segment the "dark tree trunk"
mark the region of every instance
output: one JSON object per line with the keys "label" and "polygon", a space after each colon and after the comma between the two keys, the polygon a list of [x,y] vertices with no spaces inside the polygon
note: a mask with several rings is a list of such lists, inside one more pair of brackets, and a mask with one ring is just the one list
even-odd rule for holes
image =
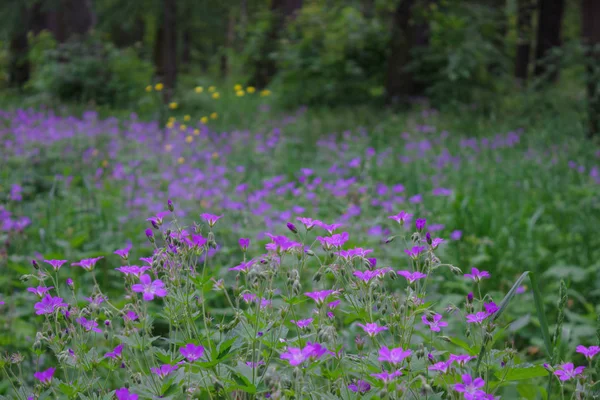
{"label": "dark tree trunk", "polygon": [[191,60],[191,49],[192,45],[191,40],[192,35],[189,27],[184,29],[182,36],[182,49],[181,60],[182,66],[186,66],[190,64]]}
{"label": "dark tree trunk", "polygon": [[111,28],[111,38],[113,43],[118,47],[122,48],[126,47],[130,47],[138,43],[143,42],[145,29],[145,24],[143,18],[137,17],[131,26],[113,25]]}
{"label": "dark tree trunk", "polygon": [[230,70],[229,53],[233,48],[235,37],[235,15],[230,11],[226,29],[225,42],[225,46],[221,49],[220,64],[220,73],[223,78],[229,75]]}
{"label": "dark tree trunk", "polygon": [[157,35],[154,50],[154,57],[157,75],[165,87],[164,94],[165,102],[170,100],[176,85],[177,71],[177,59],[178,55],[177,48],[176,13],[176,0],[162,0],[162,20],[157,30]]}
{"label": "dark tree trunk", "polygon": [[411,97],[422,94],[425,88],[422,84],[418,83],[408,67],[413,60],[413,52],[416,48],[429,46],[429,27],[427,21],[420,19],[415,21],[414,14],[417,7],[427,5],[428,1],[410,0],[402,0],[394,12],[390,48],[385,85],[386,93],[386,100],[387,104],[396,103],[407,105]]}
{"label": "dark tree trunk", "polygon": [[28,58],[28,43],[27,34],[29,23],[29,11],[24,6],[21,13],[22,23],[12,32],[9,45],[9,50],[10,58],[9,62],[8,77],[10,85],[21,88],[29,79],[30,73],[30,64]]}
{"label": "dark tree trunk", "polygon": [[534,73],[536,77],[547,76],[549,82],[554,82],[558,79],[559,71],[558,60],[551,56],[553,50],[561,47],[561,34],[562,22],[564,11],[564,0],[539,0],[538,13],[538,23],[537,40],[535,54],[535,66]]}
{"label": "dark tree trunk", "polygon": [[589,117],[588,126],[588,137],[600,136],[600,2],[597,0],[583,0],[581,8],[582,16],[582,39],[583,43],[586,47],[586,71],[588,110]]}
{"label": "dark tree trunk", "polygon": [[277,69],[276,62],[271,57],[271,53],[277,50],[277,47],[280,36],[285,27],[287,20],[294,17],[295,13],[302,7],[303,0],[272,0],[271,7],[271,16],[270,27],[268,31],[262,48],[260,52],[260,57],[255,66],[254,76],[251,80],[254,86],[260,89],[267,86],[275,74]]}
{"label": "dark tree trunk", "polygon": [[517,21],[517,42],[515,64],[515,76],[521,85],[525,86],[528,78],[531,48],[532,34],[532,15],[535,8],[534,0],[518,0]]}
{"label": "dark tree trunk", "polygon": [[91,0],[62,0],[63,11],[62,11],[66,21],[67,35],[69,37],[76,35],[82,36],[88,33],[95,25],[96,21],[96,17],[93,11]]}
{"label": "dark tree trunk", "polygon": [[45,29],[51,32],[56,40],[60,43],[64,42],[75,35],[84,36],[96,25],[96,17],[93,10],[91,0],[43,0],[33,4],[31,11],[31,30],[36,34]]}

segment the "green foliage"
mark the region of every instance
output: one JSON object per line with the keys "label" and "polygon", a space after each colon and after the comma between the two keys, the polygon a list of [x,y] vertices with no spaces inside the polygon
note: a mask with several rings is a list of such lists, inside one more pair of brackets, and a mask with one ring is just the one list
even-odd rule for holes
{"label": "green foliage", "polygon": [[312,104],[316,103],[337,104],[365,102],[382,84],[386,61],[388,37],[387,29],[381,20],[374,18],[366,18],[359,9],[351,5],[334,5],[326,8],[319,2],[313,2],[304,6],[298,16],[289,26],[278,52],[275,56],[281,70],[277,80],[286,96],[282,99],[289,104]]}
{"label": "green foliage", "polygon": [[152,79],[153,69],[150,63],[141,59],[136,53],[134,49],[118,49],[110,44],[91,37],[81,41],[75,40],[58,45],[48,34],[42,34],[34,39],[30,54],[34,67],[34,76],[29,85],[37,91],[46,93],[63,101],[94,102],[100,105],[110,105],[116,107],[128,106],[135,102],[141,91]]}

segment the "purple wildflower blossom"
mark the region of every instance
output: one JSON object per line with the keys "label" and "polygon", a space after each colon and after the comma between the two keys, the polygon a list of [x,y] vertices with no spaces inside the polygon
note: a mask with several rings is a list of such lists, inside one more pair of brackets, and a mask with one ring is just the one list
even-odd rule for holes
{"label": "purple wildflower blossom", "polygon": [[439,238],[434,238],[432,241],[431,245],[433,249],[436,249],[444,240],[445,239]]}
{"label": "purple wildflower blossom", "polygon": [[397,370],[393,372],[392,373],[384,371],[380,372],[382,373],[371,374],[371,376],[381,380],[385,383],[388,383],[392,381],[397,377],[402,375],[402,372],[399,370]]}
{"label": "purple wildflower blossom", "polygon": [[443,362],[438,362],[434,364],[429,366],[428,369],[431,371],[438,371],[442,373],[447,373],[449,368],[450,367],[452,362],[450,361],[441,361]]}
{"label": "purple wildflower blossom", "polygon": [[416,259],[419,255],[420,254],[426,250],[427,249],[423,246],[414,246],[410,249],[405,249],[404,252],[410,257],[414,259]]}
{"label": "purple wildflower blossom", "polygon": [[450,239],[456,241],[460,240],[462,237],[462,231],[458,230],[454,230],[450,235]]}
{"label": "purple wildflower blossom", "polygon": [[426,219],[417,219],[415,222],[416,229],[419,231],[420,231],[425,227],[426,223]]}
{"label": "purple wildflower blossom", "polygon": [[318,359],[327,353],[330,353],[325,347],[317,343],[306,342],[307,344],[303,349],[297,348],[290,348],[288,347],[286,352],[282,353],[280,357],[282,359],[287,359],[291,366],[295,366],[299,365],[306,361],[310,359]]}
{"label": "purple wildflower blossom", "polygon": [[199,215],[206,220],[210,227],[213,227],[217,222],[217,221],[223,217],[222,215],[220,216],[215,215],[206,213]]}
{"label": "purple wildflower blossom", "polygon": [[387,217],[397,222],[402,225],[406,222],[410,221],[411,217],[412,219],[412,214],[409,214],[404,211],[400,211],[398,214],[391,216]]}
{"label": "purple wildflower blossom", "polygon": [[101,256],[101,257],[92,258],[88,259],[84,259],[76,263],[73,263],[70,265],[75,266],[79,266],[83,268],[88,271],[92,271],[95,265],[100,259],[105,258]]}
{"label": "purple wildflower blossom", "polygon": [[475,356],[464,355],[460,355],[450,354],[448,361],[449,363],[456,362],[459,366],[464,366],[467,362],[476,358]]}
{"label": "purple wildflower blossom", "polygon": [[143,298],[145,301],[149,301],[153,300],[155,296],[162,297],[167,296],[167,291],[164,287],[164,283],[158,279],[152,281],[150,276],[144,273],[140,278],[141,283],[132,285],[132,289],[134,292],[143,293]]}
{"label": "purple wildflower blossom", "polygon": [[298,327],[302,329],[306,328],[311,325],[312,321],[313,323],[313,318],[309,318],[307,319],[299,320],[297,321],[293,320],[289,321],[294,324]]}
{"label": "purple wildflower blossom", "polygon": [[157,229],[163,224],[163,218],[169,215],[169,211],[162,211],[164,212],[160,212],[154,216],[147,219],[146,220],[150,222],[151,222],[152,226]]}
{"label": "purple wildflower blossom", "polygon": [[34,373],[34,378],[38,380],[43,384],[48,385],[51,381],[53,377],[55,370],[55,368],[50,368],[44,371]]}
{"label": "purple wildflower blossom", "polygon": [[438,332],[440,332],[440,328],[448,326],[448,323],[444,321],[441,321],[443,315],[439,314],[434,314],[431,321],[428,319],[426,315],[422,315],[422,321],[424,324],[429,326],[431,331]]}
{"label": "purple wildflower blossom", "polygon": [[301,217],[297,217],[298,222],[299,221],[305,226],[306,230],[310,230],[315,226],[317,226],[318,220],[314,220],[310,218]]}
{"label": "purple wildflower blossom", "polygon": [[489,317],[489,314],[486,312],[478,312],[474,314],[468,314],[466,317],[466,322],[469,323],[476,323],[481,324],[485,319]]}
{"label": "purple wildflower blossom", "polygon": [[360,327],[371,337],[376,336],[379,332],[383,331],[388,330],[388,327],[382,326],[380,326],[376,323],[368,323],[365,325],[359,323],[359,324],[356,325]]}
{"label": "purple wildflower blossom", "polygon": [[125,313],[124,318],[125,320],[134,321],[138,319],[139,318],[137,314],[133,311],[130,310]]}
{"label": "purple wildflower blossom", "polygon": [[190,362],[193,362],[199,359],[203,356],[205,350],[203,346],[192,344],[194,343],[189,343],[179,349],[180,353]]}
{"label": "purple wildflower blossom", "polygon": [[153,368],[151,368],[151,372],[155,374],[160,378],[164,378],[172,372],[178,369],[178,365],[177,365],[164,364],[159,367]]}
{"label": "purple wildflower blossom", "polygon": [[26,290],[31,293],[33,293],[40,297],[42,297],[49,291],[54,288],[53,286],[49,287],[39,286],[36,288],[27,288]]}
{"label": "purple wildflower blossom", "polygon": [[342,226],[343,225],[338,223],[330,224],[326,224],[320,221],[315,221],[314,225],[319,227],[323,229],[329,233],[331,235],[333,235],[333,231],[334,232]]}
{"label": "purple wildflower blossom", "polygon": [[86,300],[93,306],[99,306],[105,299],[102,295],[98,295],[94,297],[86,297],[85,300]]}
{"label": "purple wildflower blossom", "polygon": [[42,298],[40,302],[36,303],[34,306],[37,315],[52,314],[55,310],[59,308],[68,306],[68,304],[64,302],[62,298],[58,297],[53,297],[48,294]]}
{"label": "purple wildflower blossom", "polygon": [[76,322],[83,326],[86,332],[94,331],[95,332],[99,333],[103,332],[98,328],[98,323],[94,320],[89,320],[84,317],[76,318]]}
{"label": "purple wildflower blossom", "polygon": [[492,302],[488,303],[484,303],[484,308],[486,313],[490,316],[498,311],[499,309],[496,303]]}
{"label": "purple wildflower blossom", "polygon": [[128,259],[129,253],[132,247],[132,243],[130,241],[126,246],[125,248],[114,251],[114,255],[115,254],[126,260]]}
{"label": "purple wildflower blossom", "polygon": [[122,266],[114,269],[121,272],[125,274],[126,275],[131,275],[135,276],[139,278],[145,271],[150,269],[150,267],[148,266],[136,266],[134,265],[130,266]]}
{"label": "purple wildflower blossom", "polygon": [[338,292],[334,290],[322,290],[324,291],[312,292],[308,292],[304,293],[304,294],[312,299],[318,304],[322,304],[328,296],[329,296]]}
{"label": "purple wildflower blossom", "polygon": [[69,261],[65,260],[42,260],[46,263],[52,266],[52,268],[56,271],[58,271],[62,266],[64,264]]}
{"label": "purple wildflower blossom", "polygon": [[486,394],[481,388],[485,386],[485,382],[482,378],[478,377],[474,379],[468,374],[463,374],[461,377],[462,383],[458,383],[453,386],[454,390],[461,393],[465,396],[465,399],[474,400],[478,399]]}
{"label": "purple wildflower blossom", "polygon": [[380,277],[384,275],[388,272],[392,270],[391,268],[382,268],[380,269],[375,270],[359,271],[355,271],[354,270],[353,275],[362,280],[366,282],[368,282],[375,278],[376,278]]}
{"label": "purple wildflower blossom", "polygon": [[131,393],[128,388],[123,387],[123,388],[118,389],[115,391],[115,395],[117,398],[117,400],[138,400],[139,396],[137,395],[139,394]]}
{"label": "purple wildflower blossom", "polygon": [[390,349],[384,345],[379,351],[379,356],[378,361],[385,362],[389,362],[395,365],[402,362],[405,358],[409,357],[413,352],[409,349],[405,350],[401,348],[396,348]]}
{"label": "purple wildflower blossom", "polygon": [[352,383],[348,385],[348,387],[352,392],[359,393],[364,393],[368,392],[371,388],[370,384],[367,382],[363,380],[357,380]]}
{"label": "purple wildflower blossom", "polygon": [[113,351],[109,352],[106,353],[104,357],[107,358],[112,358],[114,359],[121,358],[123,349],[123,345],[121,344],[120,344],[114,348]]}
{"label": "purple wildflower blossom", "polygon": [[471,273],[469,274],[464,274],[464,277],[471,279],[476,282],[479,282],[481,279],[486,278],[490,278],[490,275],[488,271],[478,271],[480,270],[472,266]]}
{"label": "purple wildflower blossom", "polygon": [[240,264],[234,267],[227,269],[230,271],[234,271],[249,272],[247,271],[251,268],[255,261],[254,260],[250,260],[246,262],[243,262]]}
{"label": "purple wildflower blossom", "polygon": [[576,352],[582,354],[586,357],[586,359],[590,360],[596,355],[600,352],[600,346],[591,346],[586,348],[586,347],[582,345],[578,345],[576,348]]}
{"label": "purple wildflower blossom", "polygon": [[586,367],[581,366],[575,368],[573,363],[566,363],[557,367],[554,373],[561,381],[566,381],[577,377],[577,376],[582,374]]}
{"label": "purple wildflower blossom", "polygon": [[238,242],[242,250],[245,251],[249,248],[250,244],[250,239],[246,238],[240,238]]}
{"label": "purple wildflower blossom", "polygon": [[328,304],[327,306],[331,309],[335,309],[341,302],[342,301],[338,299],[338,300],[333,301],[329,303]]}
{"label": "purple wildflower blossom", "polygon": [[412,272],[404,270],[399,270],[401,271],[397,271],[397,273],[407,279],[410,285],[411,284],[417,280],[421,279],[426,277],[427,275],[418,271]]}

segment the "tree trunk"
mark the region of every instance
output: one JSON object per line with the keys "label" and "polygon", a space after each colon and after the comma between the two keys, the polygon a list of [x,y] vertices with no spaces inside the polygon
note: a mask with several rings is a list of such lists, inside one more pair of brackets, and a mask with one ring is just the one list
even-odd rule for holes
{"label": "tree trunk", "polygon": [[29,80],[30,72],[30,64],[28,58],[28,43],[27,34],[29,23],[29,10],[22,6],[21,15],[22,24],[15,28],[11,35],[9,46],[9,51],[10,57],[9,62],[8,75],[9,85],[21,88]]}
{"label": "tree trunk", "polygon": [[36,34],[46,29],[52,33],[54,37],[59,43],[63,43],[73,36],[76,35],[82,36],[88,33],[96,24],[96,17],[92,5],[91,0],[43,0],[33,4],[31,8],[31,30]]}
{"label": "tree trunk", "polygon": [[429,46],[429,24],[423,19],[416,22],[413,17],[416,7],[428,5],[428,1],[412,0],[402,0],[394,12],[390,48],[385,85],[386,93],[386,100],[387,104],[398,103],[407,105],[411,97],[423,93],[425,87],[417,82],[408,67],[413,60],[413,52],[415,48]]}
{"label": "tree trunk", "polygon": [[258,88],[263,88],[267,86],[275,74],[277,69],[275,61],[271,58],[271,54],[277,50],[278,42],[281,34],[285,27],[287,20],[294,17],[295,13],[302,7],[303,0],[272,0],[271,7],[271,16],[270,27],[265,38],[264,43],[260,52],[260,57],[255,66],[254,76],[250,81]]}
{"label": "tree trunk", "polygon": [[581,8],[582,16],[582,41],[586,48],[586,71],[588,110],[588,137],[600,136],[600,22],[600,2],[597,0],[583,0]]}
{"label": "tree trunk", "polygon": [[515,63],[515,76],[521,85],[525,86],[528,78],[532,35],[532,16],[535,6],[533,0],[518,0],[517,21],[517,43]]}
{"label": "tree trunk", "polygon": [[564,0],[539,0],[537,41],[535,55],[535,65],[534,74],[538,77],[546,76],[548,81],[554,82],[558,79],[559,71],[558,60],[552,55],[552,51],[561,46],[561,30],[564,11]]}
{"label": "tree trunk", "polygon": [[63,13],[66,21],[67,35],[69,37],[76,35],[82,36],[88,33],[95,25],[96,21],[96,17],[93,11],[91,0],[63,0],[62,3]]}
{"label": "tree trunk", "polygon": [[233,12],[229,12],[228,21],[226,32],[225,41],[225,46],[221,49],[220,64],[220,73],[223,78],[227,77],[229,74],[231,66],[229,60],[229,53],[233,48],[235,37],[235,16]]}
{"label": "tree trunk", "polygon": [[177,59],[178,55],[177,48],[176,13],[176,0],[162,0],[162,20],[157,30],[157,34],[154,51],[154,57],[157,75],[165,87],[164,94],[165,101],[169,101],[171,98],[176,85],[177,71]]}

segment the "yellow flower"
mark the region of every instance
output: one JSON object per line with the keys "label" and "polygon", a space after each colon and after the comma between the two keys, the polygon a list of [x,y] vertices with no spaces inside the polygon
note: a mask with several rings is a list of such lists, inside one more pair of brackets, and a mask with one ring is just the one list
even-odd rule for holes
{"label": "yellow flower", "polygon": [[187,128],[188,127],[184,124],[181,124],[179,128],[181,131],[185,131]]}
{"label": "yellow flower", "polygon": [[200,130],[198,129],[194,129],[193,132],[194,135],[197,136],[200,134]]}
{"label": "yellow flower", "polygon": [[102,164],[102,167],[106,168],[109,164],[110,163],[106,160],[103,160],[101,166]]}
{"label": "yellow flower", "polygon": [[171,117],[168,118],[168,122],[175,122],[176,120],[176,118],[171,116]]}
{"label": "yellow flower", "polygon": [[185,115],[184,117],[184,121],[188,122],[188,121],[192,120],[191,119],[190,115]]}
{"label": "yellow flower", "polygon": [[185,162],[185,158],[184,157],[180,157],[177,159],[177,163],[179,164],[183,164]]}
{"label": "yellow flower", "polygon": [[205,125],[206,124],[208,123],[208,117],[204,116],[200,119],[200,122]]}
{"label": "yellow flower", "polygon": [[260,91],[260,96],[265,97],[270,95],[271,93],[271,91],[267,89]]}
{"label": "yellow flower", "polygon": [[190,136],[187,136],[185,140],[187,144],[188,143],[191,143],[193,140],[193,136],[189,135]]}
{"label": "yellow flower", "polygon": [[196,88],[195,86],[195,92],[198,94],[202,93],[204,90],[205,89],[201,86],[197,86]]}
{"label": "yellow flower", "polygon": [[172,129],[174,127],[174,123],[173,121],[169,121],[166,125],[167,128]]}
{"label": "yellow flower", "polygon": [[212,119],[216,119],[218,118],[218,114],[215,112],[214,112],[210,114],[210,118]]}
{"label": "yellow flower", "polygon": [[169,152],[173,149],[173,145],[169,144],[166,144],[165,147],[164,147],[167,152]]}
{"label": "yellow flower", "polygon": [[241,97],[243,97],[245,94],[246,93],[242,90],[240,90],[236,92],[236,96]]}
{"label": "yellow flower", "polygon": [[256,90],[255,87],[251,86],[248,86],[246,90],[247,92],[247,93],[251,94],[255,93]]}
{"label": "yellow flower", "polygon": [[145,89],[146,91],[147,92],[151,92],[153,88],[152,89],[152,85],[148,85],[148,87],[147,85]]}
{"label": "yellow flower", "polygon": [[176,102],[172,102],[170,103],[169,104],[169,108],[175,110],[173,109],[177,109],[178,105],[178,103]]}
{"label": "yellow flower", "polygon": [[156,91],[160,91],[163,90],[164,86],[162,83],[157,83],[154,88]]}
{"label": "yellow flower", "polygon": [[212,98],[215,99],[219,99],[220,97],[220,96],[219,92],[216,92],[212,94]]}
{"label": "yellow flower", "polygon": [[238,92],[238,91],[242,90],[242,85],[238,84],[237,83],[234,87],[234,91]]}
{"label": "yellow flower", "polygon": [[215,92],[216,88],[215,86],[210,86],[208,89],[208,91],[212,93],[213,92]]}
{"label": "yellow flower", "polygon": [[219,157],[219,153],[217,152],[213,152],[212,154],[212,158],[214,159],[218,159]]}

